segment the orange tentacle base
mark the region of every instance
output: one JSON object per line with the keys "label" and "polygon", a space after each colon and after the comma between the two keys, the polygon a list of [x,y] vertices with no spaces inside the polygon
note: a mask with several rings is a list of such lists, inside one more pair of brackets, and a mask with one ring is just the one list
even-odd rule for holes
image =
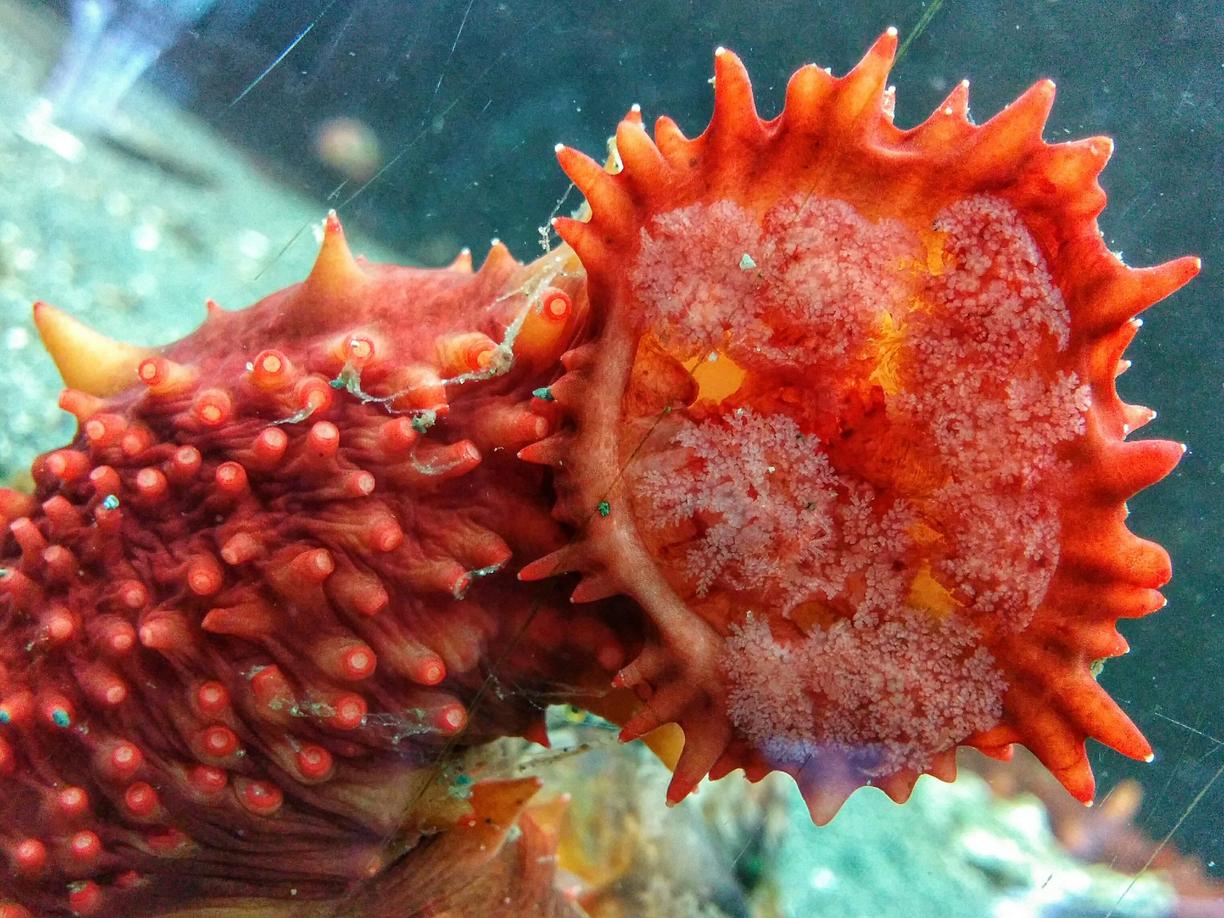
{"label": "orange tentacle base", "polygon": [[1094,787],[1083,744],[1091,736],[1134,758],[1151,755],[1145,739],[1090,675],[1093,661],[1126,652],[1115,621],[1156,610],[1170,570],[1165,551],[1127,531],[1125,499],[1170,472],[1184,451],[1177,443],[1125,439],[1153,413],[1120,403],[1114,383],[1136,314],[1194,277],[1196,258],[1136,271],[1105,249],[1095,220],[1105,201],[1096,179],[1112,151],[1107,138],[1051,145],[1040,137],[1055,89],[1045,80],[980,128],[968,121],[966,83],[916,129],[895,128],[886,80],[897,42],[889,30],[845,78],[808,65],[791,78],[783,113],[769,122],[757,117],[746,70],[730,51],[716,52],[714,116],[705,134],[691,140],[661,117],[652,140],[634,116],[616,130],[617,173],[566,147],[558,159],[590,204],[590,219],[554,223],[589,272],[592,332],[562,359],[566,373],[550,388],[568,423],[523,456],[555,467],[559,517],[579,532],[578,540],[522,570],[524,579],[577,570],[583,577],[574,599],[624,593],[646,610],[654,630],[640,656],[620,671],[618,683],[636,689],[642,708],[623,727],[626,740],[671,721],[684,728],[685,743],[668,796],[680,800],[708,773],[787,771],[795,777],[818,823],[830,818],[853,788],[874,783],[900,801],[923,771],[951,779],[958,744],[1002,755],[1013,741],[1028,745],[1075,796],[1090,802]]}

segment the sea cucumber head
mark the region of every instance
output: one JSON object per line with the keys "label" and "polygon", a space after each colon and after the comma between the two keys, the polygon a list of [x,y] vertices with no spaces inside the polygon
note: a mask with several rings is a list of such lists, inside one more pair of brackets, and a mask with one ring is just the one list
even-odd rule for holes
{"label": "sea cucumber head", "polygon": [[1090,676],[1091,662],[1125,651],[1115,620],[1156,610],[1170,569],[1166,553],[1125,529],[1123,500],[1169,472],[1183,452],[1178,444],[1124,439],[1150,413],[1120,401],[1113,382],[1137,312],[1175,290],[1198,270],[1194,258],[1136,272],[1106,250],[1095,222],[1105,198],[1096,180],[1113,147],[1105,138],[1049,146],[1040,136],[1054,90],[1045,80],[980,128],[968,121],[966,83],[916,129],[896,128],[886,82],[897,40],[889,31],[845,78],[809,65],[793,75],[782,114],[768,122],[757,116],[746,71],[733,53],[716,51],[714,119],[695,140],[661,117],[652,140],[636,118],[623,121],[615,133],[619,172],[562,147],[560,164],[588,198],[590,218],[557,221],[590,276],[592,337],[562,359],[568,372],[551,387],[567,424],[526,457],[556,468],[559,515],[583,533],[578,542],[528,567],[525,577],[576,569],[591,596],[625,593],[642,605],[655,629],[643,652],[617,676],[642,700],[623,737],[676,721],[686,740],[668,799],[680,799],[708,772],[784,770],[795,776],[818,822],[829,818],[852,789],[873,782],[901,800],[922,771],[949,778],[961,743],[996,752],[1022,741],[1082,800],[1093,796],[1083,740],[1092,736],[1133,757],[1150,755],[1145,739]]}

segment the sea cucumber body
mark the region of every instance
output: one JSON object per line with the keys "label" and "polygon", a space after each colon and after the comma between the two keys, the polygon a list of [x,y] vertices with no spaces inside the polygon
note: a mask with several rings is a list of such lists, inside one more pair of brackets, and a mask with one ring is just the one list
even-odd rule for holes
{"label": "sea cucumber body", "polygon": [[[550,518],[544,471],[517,461],[513,452],[547,433],[554,411],[531,392],[549,381],[558,354],[582,323],[580,289],[558,255],[525,269],[498,246],[476,274],[463,260],[446,270],[424,270],[367,264],[349,256],[338,222],[330,218],[318,263],[308,279],[238,313],[213,309],[198,332],[161,350],[80,350],[88,335],[50,307],[38,306],[38,320],[67,379],[95,390],[68,389],[63,402],[82,422],[75,442],[36,461],[34,496],[5,492],[0,713],[2,895],[39,913],[126,914],[223,899],[337,900],[468,807],[436,770],[464,749],[510,734],[545,739],[538,693],[555,693],[558,674],[572,687],[623,662],[622,642],[597,615],[564,613],[569,642],[557,641],[565,594],[515,581],[506,566],[564,544],[565,531]],[[118,352],[121,377],[112,387],[98,366]],[[542,314],[544,295],[563,297],[569,312]],[[515,693],[487,690],[490,677],[515,685]]]}

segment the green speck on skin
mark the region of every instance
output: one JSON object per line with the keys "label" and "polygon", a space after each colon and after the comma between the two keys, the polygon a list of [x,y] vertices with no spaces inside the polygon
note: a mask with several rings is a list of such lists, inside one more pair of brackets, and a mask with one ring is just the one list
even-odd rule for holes
{"label": "green speck on skin", "polygon": [[601,500],[597,506],[597,510],[600,516],[604,518],[608,517],[611,510],[610,503],[606,500]]}
{"label": "green speck on skin", "polygon": [[331,388],[339,390],[345,387],[345,381],[339,376],[331,380],[328,383]]}
{"label": "green speck on skin", "polygon": [[51,718],[55,725],[61,728],[68,728],[71,724],[71,719],[68,713],[62,709],[58,708],[53,711]]}
{"label": "green speck on skin", "polygon": [[118,508],[120,504],[119,498],[116,495],[112,494],[105,497],[102,502],[102,507],[107,510],[114,510]]}
{"label": "green speck on skin", "polygon": [[554,398],[549,387],[541,387],[533,390],[532,395],[535,397],[545,401],[553,401]]}

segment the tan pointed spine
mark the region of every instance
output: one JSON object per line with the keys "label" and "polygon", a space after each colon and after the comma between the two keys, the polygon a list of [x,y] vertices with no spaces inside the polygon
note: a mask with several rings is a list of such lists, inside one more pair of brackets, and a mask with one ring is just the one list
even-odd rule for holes
{"label": "tan pointed spine", "polygon": [[114,340],[92,329],[57,308],[40,301],[33,305],[34,321],[45,347],[55,363],[65,384],[71,388],[99,397],[114,395],[136,383],[136,370],[141,361],[153,353],[148,349]]}

